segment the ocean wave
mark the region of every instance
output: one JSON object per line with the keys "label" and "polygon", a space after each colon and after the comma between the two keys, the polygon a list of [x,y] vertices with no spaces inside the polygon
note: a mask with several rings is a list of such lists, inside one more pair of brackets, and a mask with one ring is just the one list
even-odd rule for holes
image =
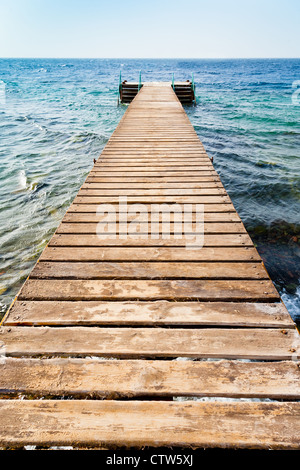
{"label": "ocean wave", "polygon": [[23,116],[18,116],[13,118],[15,122],[15,123],[22,122],[28,122],[28,123],[33,125],[33,126],[41,131],[46,131],[47,133],[47,129],[46,126],[40,124],[37,120],[37,119],[29,115],[25,115]]}
{"label": "ocean wave", "polygon": [[299,285],[298,285],[293,293],[288,292],[286,288],[283,288],[281,292],[281,297],[285,305],[296,323],[300,324],[300,279],[299,281]]}
{"label": "ocean wave", "polygon": [[82,132],[84,133],[75,134],[72,138],[72,142],[76,143],[80,142],[81,143],[85,143],[93,141],[101,144],[105,144],[108,141],[109,137],[105,135],[91,132]]}
{"label": "ocean wave", "polygon": [[95,96],[99,96],[103,94],[103,91],[99,90],[95,90],[95,91],[88,92],[88,95]]}
{"label": "ocean wave", "polygon": [[300,224],[293,224],[283,220],[276,220],[269,224],[258,224],[246,225],[248,232],[265,264],[267,271],[283,299],[293,319],[300,324],[300,299],[299,295],[300,289]]}
{"label": "ocean wave", "polygon": [[258,240],[259,239],[273,243],[296,244],[300,245],[300,223],[291,223],[283,219],[277,219],[267,224],[257,223],[258,224],[252,223],[252,225],[247,227],[248,231]]}

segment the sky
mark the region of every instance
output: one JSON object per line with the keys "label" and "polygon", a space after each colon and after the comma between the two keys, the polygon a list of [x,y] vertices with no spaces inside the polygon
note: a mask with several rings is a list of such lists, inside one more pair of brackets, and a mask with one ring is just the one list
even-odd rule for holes
{"label": "sky", "polygon": [[300,0],[135,0],[0,0],[0,57],[61,58],[300,58]]}

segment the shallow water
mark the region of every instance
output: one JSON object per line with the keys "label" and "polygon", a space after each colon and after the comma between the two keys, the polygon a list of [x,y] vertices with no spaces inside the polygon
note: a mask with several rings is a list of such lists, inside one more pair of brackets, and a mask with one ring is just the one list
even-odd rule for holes
{"label": "shallow water", "polygon": [[41,252],[52,235],[93,165],[93,159],[98,157],[124,112],[125,106],[117,106],[117,92],[120,69],[124,79],[137,81],[140,69],[143,81],[171,81],[173,72],[176,80],[191,79],[193,72],[197,88],[197,106],[186,107],[187,113],[209,155],[214,157],[214,165],[262,257],[270,275],[294,319],[300,322],[300,209],[300,96],[295,82],[300,79],[300,60],[134,60],[0,59],[0,303],[0,309],[3,314],[28,275]]}

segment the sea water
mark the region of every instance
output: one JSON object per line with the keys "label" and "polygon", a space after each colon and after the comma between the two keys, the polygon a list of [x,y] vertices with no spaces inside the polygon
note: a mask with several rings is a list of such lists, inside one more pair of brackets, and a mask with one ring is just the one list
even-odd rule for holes
{"label": "sea water", "polygon": [[172,81],[172,73],[177,81],[191,80],[193,74],[196,87],[197,105],[184,107],[210,157],[214,158],[214,165],[234,205],[242,219],[293,319],[300,323],[300,92],[300,59],[234,60],[207,60],[59,59],[0,59],[0,316],[5,313],[47,243],[53,234],[93,165],[93,159],[98,157],[125,111],[127,106],[117,104],[120,70],[123,79],[138,81],[140,70],[142,81]]}

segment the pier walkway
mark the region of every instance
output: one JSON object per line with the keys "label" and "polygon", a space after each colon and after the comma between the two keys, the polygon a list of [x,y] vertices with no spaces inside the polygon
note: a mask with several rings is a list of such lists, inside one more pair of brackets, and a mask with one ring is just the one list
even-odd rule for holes
{"label": "pier walkway", "polygon": [[[211,447],[300,449],[299,334],[266,271],[262,261],[183,108],[169,83],[145,84],[128,108],[56,231],[4,319],[0,331],[0,447],[16,448],[28,445],[47,447],[62,446],[105,448],[159,446],[204,448]],[[195,246],[191,242],[196,223],[201,229]],[[153,225],[149,224],[149,213],[159,208]]]}

